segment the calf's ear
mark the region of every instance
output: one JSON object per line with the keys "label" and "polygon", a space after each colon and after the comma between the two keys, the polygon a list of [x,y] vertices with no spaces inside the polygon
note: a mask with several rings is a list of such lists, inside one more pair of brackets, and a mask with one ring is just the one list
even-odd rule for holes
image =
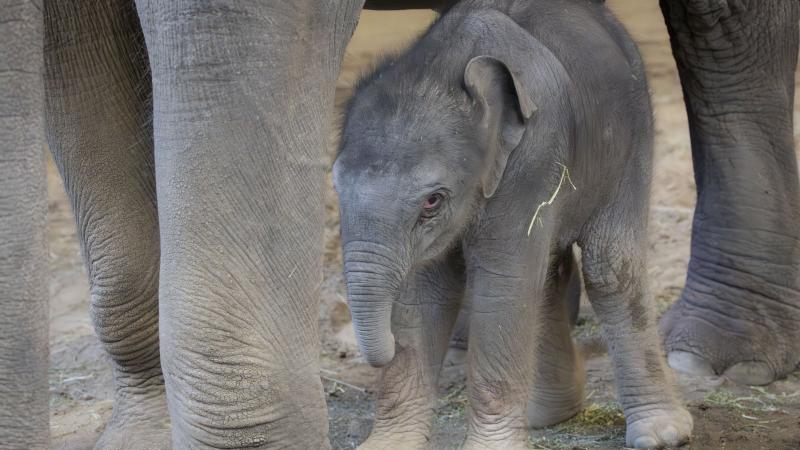
{"label": "calf's ear", "polygon": [[520,78],[502,61],[492,56],[477,56],[469,61],[465,69],[464,82],[467,91],[474,103],[479,122],[479,133],[487,153],[485,157],[486,167],[481,180],[484,197],[489,198],[493,196],[501,179],[511,152],[518,146],[524,134],[528,121],[537,108],[529,94],[529,90],[521,84]]}

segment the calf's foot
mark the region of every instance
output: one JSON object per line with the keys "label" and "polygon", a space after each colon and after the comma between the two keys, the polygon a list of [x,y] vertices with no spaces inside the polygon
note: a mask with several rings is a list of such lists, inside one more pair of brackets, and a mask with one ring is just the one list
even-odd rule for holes
{"label": "calf's foot", "polygon": [[461,448],[463,450],[494,450],[498,449],[509,450],[527,450],[528,448],[527,441],[523,439],[498,439],[496,436],[489,439],[480,439],[474,436],[470,436]]}
{"label": "calf's foot", "polygon": [[358,446],[358,450],[386,450],[390,449],[405,450],[420,450],[428,448],[429,440],[426,433],[421,433],[413,432],[396,432],[385,434],[377,434],[373,433],[365,442]]}
{"label": "calf's foot", "polygon": [[629,414],[627,418],[626,446],[639,449],[649,449],[669,447],[676,447],[688,442],[693,426],[693,420],[691,414],[681,406],[666,406],[637,413]]}
{"label": "calf's foot", "polygon": [[564,377],[559,380],[553,379],[545,384],[538,379],[534,388],[532,397],[528,407],[528,425],[533,428],[543,428],[566,421],[580,412],[583,407],[585,379],[585,372],[580,354],[573,354],[571,361],[567,355],[567,365],[573,368],[572,373],[561,373]]}

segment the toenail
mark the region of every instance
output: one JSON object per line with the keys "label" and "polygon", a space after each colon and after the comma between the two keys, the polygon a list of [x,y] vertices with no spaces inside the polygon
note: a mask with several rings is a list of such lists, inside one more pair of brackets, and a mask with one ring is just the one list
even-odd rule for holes
{"label": "toenail", "polygon": [[634,447],[638,449],[649,449],[656,448],[658,442],[653,438],[649,436],[643,436],[636,439],[634,443]]}
{"label": "toenail", "polygon": [[715,373],[710,363],[705,359],[693,353],[681,351],[670,351],[667,357],[669,366],[678,371],[692,375],[701,376],[713,376]]}
{"label": "toenail", "polygon": [[738,363],[732,366],[725,371],[724,375],[736,383],[748,385],[765,385],[771,383],[775,378],[775,373],[768,365],[762,362],[752,361]]}
{"label": "toenail", "polygon": [[677,429],[673,426],[669,424],[660,434],[661,438],[670,445],[677,445],[679,437],[678,438],[678,433]]}

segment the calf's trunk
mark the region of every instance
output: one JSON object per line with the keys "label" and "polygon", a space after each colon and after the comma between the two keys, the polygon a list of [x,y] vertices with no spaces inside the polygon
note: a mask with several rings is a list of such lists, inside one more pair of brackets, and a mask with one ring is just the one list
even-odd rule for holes
{"label": "calf's trunk", "polygon": [[369,364],[376,367],[386,366],[393,358],[395,351],[395,343],[391,328],[392,303],[398,298],[405,271],[403,258],[392,253],[387,246],[363,241],[351,241],[344,245],[344,265],[348,296],[348,301],[359,347]]}

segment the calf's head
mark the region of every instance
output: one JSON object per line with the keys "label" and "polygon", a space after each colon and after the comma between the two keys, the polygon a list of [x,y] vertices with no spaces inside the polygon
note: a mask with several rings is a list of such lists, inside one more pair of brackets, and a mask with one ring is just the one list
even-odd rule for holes
{"label": "calf's head", "polygon": [[391,330],[391,311],[409,272],[417,266],[437,259],[456,243],[485,200],[493,196],[499,184],[510,154],[520,143],[528,120],[536,108],[514,74],[504,62],[491,56],[477,56],[456,72],[444,70],[436,76],[426,68],[397,62],[385,66],[359,87],[347,113],[339,156],[334,165],[334,181],[340,201],[342,243],[349,304],[360,348],[369,363],[376,366],[386,365],[394,356],[394,340]]}

